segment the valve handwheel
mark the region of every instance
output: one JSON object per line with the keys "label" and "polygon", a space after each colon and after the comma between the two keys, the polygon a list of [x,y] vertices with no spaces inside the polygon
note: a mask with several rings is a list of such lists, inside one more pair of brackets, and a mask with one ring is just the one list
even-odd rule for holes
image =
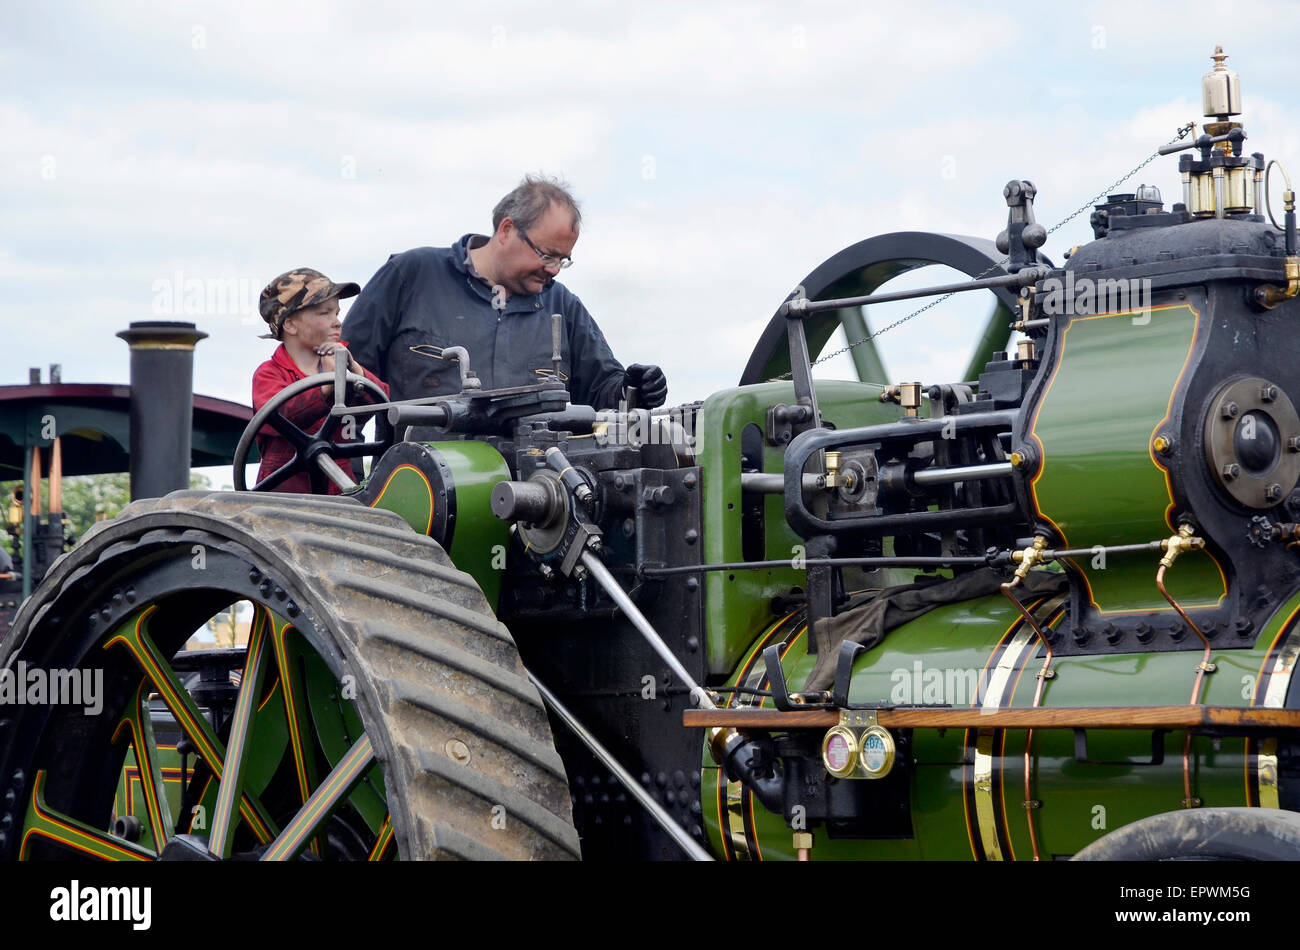
{"label": "valve handwheel", "polygon": [[[348,399],[351,395],[363,397],[371,404],[388,402],[388,397],[381,387],[366,377],[348,372],[340,361],[333,372],[320,373],[293,383],[272,397],[252,418],[242,434],[234,454],[234,486],[236,490],[271,491],[292,477],[304,472],[308,475],[313,494],[325,494],[329,481],[346,490],[355,486],[355,482],[335,460],[368,457],[376,458],[392,444],[392,430],[384,413],[376,415],[375,441],[335,443],[333,437],[347,414],[337,414],[337,408],[349,406]],[[295,453],[292,459],[249,489],[245,477],[247,458],[253,443],[263,427],[268,424],[290,443]],[[285,417],[279,410],[289,400],[309,390],[330,385],[335,387],[335,411],[328,415],[316,433],[308,433]]]}

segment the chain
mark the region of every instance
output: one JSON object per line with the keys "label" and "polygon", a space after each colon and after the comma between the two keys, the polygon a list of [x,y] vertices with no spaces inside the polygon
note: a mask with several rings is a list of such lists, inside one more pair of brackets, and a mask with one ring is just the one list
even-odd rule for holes
{"label": "chain", "polygon": [[[905,323],[955,295],[956,292],[951,292],[933,300],[929,303],[861,339],[821,357],[810,364],[810,368],[851,350]],[[1055,225],[1046,232],[1049,236],[1078,216],[1092,207],[1160,155],[1159,148],[1127,173]],[[1173,144],[1185,138],[1195,127],[1195,123],[1189,123],[1177,130],[1177,135],[1166,144]],[[1008,262],[1009,258],[1005,257],[972,279],[979,280],[991,274]],[[777,380],[792,378],[793,370],[772,379]]]}

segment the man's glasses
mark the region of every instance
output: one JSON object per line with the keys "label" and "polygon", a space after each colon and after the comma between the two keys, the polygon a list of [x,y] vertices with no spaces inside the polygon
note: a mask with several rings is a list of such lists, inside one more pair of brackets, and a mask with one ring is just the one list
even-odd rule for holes
{"label": "man's glasses", "polygon": [[567,256],[559,257],[544,253],[536,247],[521,228],[516,228],[521,238],[527,245],[531,249],[538,255],[544,267],[557,267],[561,269],[567,268],[573,264],[573,259]]}

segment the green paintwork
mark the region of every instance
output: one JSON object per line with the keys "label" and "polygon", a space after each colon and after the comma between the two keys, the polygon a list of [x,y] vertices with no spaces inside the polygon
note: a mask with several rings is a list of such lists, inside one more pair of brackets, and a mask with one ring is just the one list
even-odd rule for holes
{"label": "green paintwork", "polygon": [[[500,588],[501,574],[505,567],[504,552],[508,549],[509,526],[492,514],[490,506],[491,491],[496,484],[511,477],[503,456],[483,442],[461,441],[428,444],[440,453],[451,470],[455,492],[455,521],[448,553],[457,567],[471,575],[483,591],[491,608],[496,609]],[[394,471],[372,506],[396,512],[418,533],[429,535],[431,516],[430,506],[444,503],[442,499],[432,499],[429,481],[413,467],[403,466]]]}
{"label": "green paintwork", "polygon": [[440,443],[435,446],[441,452],[452,471],[456,488],[456,525],[449,553],[457,567],[471,575],[482,589],[491,607],[496,610],[500,588],[501,575],[505,568],[503,555],[508,550],[509,526],[491,513],[490,494],[497,483],[512,478],[505,460],[492,446],[480,442],[463,441],[451,443]]}
{"label": "green paintwork", "polygon": [[[1054,374],[1039,404],[1031,429],[1040,449],[1039,473],[1030,484],[1039,514],[1058,528],[1070,548],[1141,543],[1168,537],[1174,532],[1168,516],[1172,503],[1165,469],[1157,463],[1150,444],[1167,417],[1174,392],[1194,342],[1199,314],[1189,303],[1154,308],[1145,316],[1129,312],[1072,318],[1064,333]],[[1172,610],[1154,584],[1158,558],[1150,557],[1138,564],[1129,556],[1112,558],[1099,569],[1092,559],[1076,561],[1100,611]],[[1224,578],[1209,553],[1195,552],[1183,556],[1170,572],[1166,587],[1183,606],[1214,605],[1226,592]]]}
{"label": "green paintwork", "polygon": [[[751,423],[763,430],[767,408],[778,403],[790,404],[795,400],[791,383],[767,383],[722,391],[708,398],[701,407],[696,423],[697,461],[702,471],[703,560],[706,564],[743,561],[741,534],[742,502],[740,484],[742,430]],[[731,670],[752,639],[752,632],[772,621],[771,598],[805,586],[804,571],[791,568],[706,573],[705,578],[707,669],[710,674],[723,674]],[[818,380],[817,395],[822,417],[840,429],[896,421],[902,412],[897,405],[879,402],[880,385]],[[792,559],[800,540],[786,523],[782,495],[768,495],[765,500],[765,559]],[[782,472],[784,448],[764,444],[763,471]]]}
{"label": "green paintwork", "polygon": [[[1087,739],[1089,763],[1076,762],[1072,729],[1036,730],[1033,740],[1033,796],[1043,804],[1034,814],[1043,859],[1073,854],[1105,833],[1137,819],[1180,808],[1183,796],[1182,759],[1185,732],[1166,733],[1164,762],[1151,766],[1151,730],[1089,730]],[[857,658],[849,700],[900,705],[946,701],[955,706],[971,705],[969,688],[1019,615],[1003,596],[994,596],[945,606],[891,632],[882,644]],[[898,840],[833,840],[814,824],[814,860],[970,860],[973,856],[964,802],[967,750],[964,729],[914,731],[911,803],[913,838]],[[1187,704],[1200,652],[1057,657],[1042,698],[1044,708]],[[1252,706],[1256,681],[1275,638],[1300,608],[1300,593],[1277,609],[1252,648],[1215,651],[1216,672],[1207,677],[1202,699],[1207,705]],[[1245,741],[1237,738],[1211,739],[1197,736],[1192,743],[1193,792],[1207,807],[1247,805]],[[999,804],[1010,849],[1007,858],[1026,859],[1033,857],[1023,802],[1025,730],[1007,730],[1000,735],[1002,796]],[[742,810],[751,808],[757,846],[764,859],[794,859],[791,828],[779,817],[744,796]],[[705,750],[701,795],[705,830],[714,854],[736,856],[723,848],[719,827],[718,770]],[[1034,649],[1033,658],[1024,663],[1008,706],[1031,707],[1042,656]],[[791,688],[798,688],[814,664],[803,635],[782,659]],[[761,634],[743,654],[748,663],[765,637]],[[741,664],[727,682],[734,686]]]}

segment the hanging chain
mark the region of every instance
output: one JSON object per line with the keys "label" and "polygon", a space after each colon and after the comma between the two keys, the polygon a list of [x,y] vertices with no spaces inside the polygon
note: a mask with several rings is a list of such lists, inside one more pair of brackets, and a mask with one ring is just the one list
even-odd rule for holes
{"label": "hanging chain", "polygon": [[[905,323],[955,295],[954,291],[935,299],[918,309],[853,343],[820,357],[810,364],[810,368],[851,350]],[[1162,151],[1158,149],[1127,173],[1055,225],[1046,232],[1049,236],[1078,216],[1092,207],[1160,155]],[[1178,129],[1176,136],[1165,144],[1170,145],[1184,139],[1195,127],[1195,123],[1190,123]],[[972,279],[979,280],[989,275],[1007,263],[1009,259],[1005,257]],[[791,378],[793,370],[772,379],[778,380]]]}

